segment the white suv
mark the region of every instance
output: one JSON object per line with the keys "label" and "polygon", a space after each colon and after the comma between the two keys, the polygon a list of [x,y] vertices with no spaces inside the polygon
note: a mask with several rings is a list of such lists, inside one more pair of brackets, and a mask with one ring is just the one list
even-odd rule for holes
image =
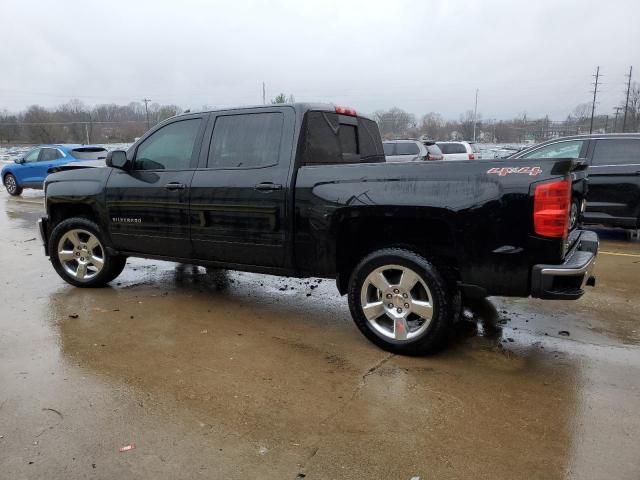
{"label": "white suv", "polygon": [[437,144],[440,148],[444,157],[444,160],[453,160],[457,161],[462,160],[477,160],[482,159],[482,154],[476,143],[463,141],[450,141],[446,142],[437,142]]}
{"label": "white suv", "polygon": [[400,140],[383,141],[384,150],[387,162],[400,162],[423,161],[442,160],[444,156],[434,141]]}

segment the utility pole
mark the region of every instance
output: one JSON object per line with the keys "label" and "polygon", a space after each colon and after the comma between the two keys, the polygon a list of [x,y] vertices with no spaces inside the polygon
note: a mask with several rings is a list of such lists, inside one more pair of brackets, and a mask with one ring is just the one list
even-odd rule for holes
{"label": "utility pole", "polygon": [[595,107],[596,103],[596,99],[600,74],[599,73],[599,66],[597,66],[596,74],[594,75],[595,79],[595,81],[593,93],[593,98],[591,116],[590,125],[590,129],[589,133],[591,134],[593,129],[593,123]]}
{"label": "utility pole", "polygon": [[475,100],[474,112],[473,121],[473,140],[475,143],[476,139],[476,127],[477,113],[478,95],[479,89],[476,89]]}
{"label": "utility pole", "polygon": [[613,132],[615,133],[617,130],[617,123],[620,110],[622,110],[622,107],[614,107],[615,113],[614,123]]}
{"label": "utility pole", "polygon": [[626,128],[626,124],[628,107],[629,98],[631,81],[632,77],[632,66],[630,66],[630,68],[628,76],[628,85],[626,95],[626,101],[624,111],[623,123],[622,132],[624,133]]}
{"label": "utility pole", "polygon": [[150,127],[148,109],[148,103],[151,102],[151,99],[144,98],[142,101],[143,101],[145,105],[146,121],[147,126],[147,130],[149,130]]}
{"label": "utility pole", "polygon": [[262,85],[262,95],[263,105],[267,104],[266,103],[266,90],[265,83],[263,80]]}

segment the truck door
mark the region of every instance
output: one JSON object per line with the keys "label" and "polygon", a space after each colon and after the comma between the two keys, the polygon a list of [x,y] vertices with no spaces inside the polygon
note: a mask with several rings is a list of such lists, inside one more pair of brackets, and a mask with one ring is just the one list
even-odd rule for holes
{"label": "truck door", "polygon": [[210,120],[212,126],[207,129],[200,165],[195,174],[191,186],[190,200],[191,236],[195,258],[228,263],[280,268],[287,266],[288,258],[286,254],[290,249],[288,180],[292,163],[295,112],[292,107],[279,107],[250,109],[216,113]]}
{"label": "truck door", "polygon": [[596,140],[591,148],[591,164],[588,171],[588,182],[587,211],[584,217],[590,222],[602,222],[630,228],[637,228],[640,211],[640,138],[605,138]]}
{"label": "truck door", "polygon": [[166,256],[187,258],[191,256],[189,233],[189,189],[197,161],[208,114],[178,118],[151,133],[142,140],[133,153],[133,164],[131,170],[114,169],[108,180],[106,188],[106,203],[110,233],[115,249]]}

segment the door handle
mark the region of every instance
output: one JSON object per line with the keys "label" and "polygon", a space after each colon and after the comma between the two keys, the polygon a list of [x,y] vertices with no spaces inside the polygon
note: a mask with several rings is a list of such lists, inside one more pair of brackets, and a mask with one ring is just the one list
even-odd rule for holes
{"label": "door handle", "polygon": [[176,182],[172,182],[167,184],[166,183],[165,188],[168,190],[182,190],[186,188],[186,185],[182,183]]}
{"label": "door handle", "polygon": [[262,191],[273,191],[280,190],[284,187],[280,184],[276,184],[269,182],[261,182],[263,183],[256,184],[254,187],[255,190]]}

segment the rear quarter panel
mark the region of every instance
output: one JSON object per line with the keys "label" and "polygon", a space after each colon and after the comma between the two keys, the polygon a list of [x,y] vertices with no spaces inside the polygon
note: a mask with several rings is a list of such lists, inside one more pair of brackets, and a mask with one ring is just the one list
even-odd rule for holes
{"label": "rear quarter panel", "polygon": [[[301,271],[335,276],[336,240],[341,222],[364,216],[374,217],[383,222],[386,217],[403,217],[412,223],[436,219],[450,230],[454,242],[451,246],[463,283],[481,285],[489,294],[512,295],[528,295],[530,269],[533,264],[558,261],[563,257],[562,241],[541,239],[532,235],[532,201],[530,189],[533,182],[552,178],[553,161],[518,161],[516,167],[537,167],[535,175],[524,173],[487,173],[492,169],[511,166],[503,161],[384,163],[300,167],[296,183],[296,258]],[[397,243],[402,243],[403,238],[397,238]]]}

